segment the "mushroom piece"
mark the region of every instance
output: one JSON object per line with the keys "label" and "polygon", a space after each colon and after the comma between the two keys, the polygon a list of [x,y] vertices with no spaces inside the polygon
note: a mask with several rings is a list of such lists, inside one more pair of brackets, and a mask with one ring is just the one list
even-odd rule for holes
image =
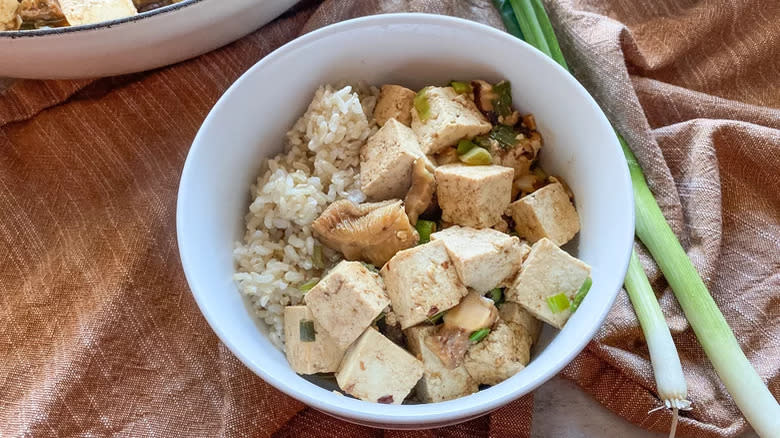
{"label": "mushroom piece", "polygon": [[405,198],[405,210],[411,224],[416,224],[419,216],[428,209],[431,204],[435,190],[435,180],[433,170],[429,160],[425,157],[419,157],[414,161],[412,175],[412,181],[411,186]]}
{"label": "mushroom piece", "polygon": [[59,3],[57,0],[22,0],[19,6],[19,13],[23,22],[32,24],[36,27],[55,26],[64,26],[68,24],[66,17],[63,12]]}
{"label": "mushroom piece", "polygon": [[436,334],[426,339],[426,344],[440,359],[447,368],[454,369],[461,363],[470,345],[469,336],[478,330],[491,327],[498,319],[498,311],[492,300],[484,297],[472,290],[459,304],[445,313],[443,317],[443,323]]}
{"label": "mushroom piece", "polygon": [[344,199],[333,203],[313,222],[312,227],[317,238],[325,245],[342,253],[347,260],[355,260],[368,261],[379,268],[398,251],[415,246],[419,239],[418,233],[410,223],[403,206],[403,202],[399,200],[392,200],[374,203],[354,204],[351,200]]}

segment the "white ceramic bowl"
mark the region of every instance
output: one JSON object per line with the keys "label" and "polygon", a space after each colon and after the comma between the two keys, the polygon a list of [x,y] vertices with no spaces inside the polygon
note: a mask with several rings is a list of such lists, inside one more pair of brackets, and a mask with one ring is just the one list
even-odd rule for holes
{"label": "white ceramic bowl", "polygon": [[129,17],[90,25],[26,31],[0,32],[0,76],[39,79],[61,79],[103,77],[146,70],[181,61],[207,52],[230,42],[260,27],[275,18],[299,0],[187,0],[179,3]]}
{"label": "white ceramic bowl", "polygon": [[[590,95],[567,72],[533,48],[503,32],[472,22],[448,17],[417,14],[391,14],[351,20],[314,31],[274,51],[244,74],[221,98],[206,119],[191,148],[181,178],[177,210],[178,241],[184,270],[198,305],[217,335],[246,366],[278,389],[307,404],[335,416],[361,424],[397,428],[420,428],[446,425],[473,418],[497,408],[529,392],[561,370],[581,351],[601,324],[621,287],[633,241],[633,201],[627,166],[610,125]],[[472,395],[447,402],[418,405],[387,405],[370,403],[338,395],[313,384],[292,371],[283,355],[266,339],[247,310],[231,277],[235,269],[231,253],[235,242],[242,238],[250,184],[256,179],[263,159],[282,151],[283,134],[304,111],[318,85],[341,80],[363,80],[373,84],[400,83],[415,88],[448,81],[455,78],[481,78],[494,81],[504,78],[512,80],[513,100],[521,110],[534,113],[545,143],[541,153],[543,168],[564,178],[574,191],[582,229],[577,243],[566,248],[592,266],[593,287],[581,306],[559,333],[547,327],[530,365],[507,381]]]}

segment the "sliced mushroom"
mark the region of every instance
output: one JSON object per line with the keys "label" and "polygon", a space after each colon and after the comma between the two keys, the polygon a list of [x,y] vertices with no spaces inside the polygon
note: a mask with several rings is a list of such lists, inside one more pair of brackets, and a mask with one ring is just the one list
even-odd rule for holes
{"label": "sliced mushroom", "polygon": [[19,6],[19,13],[22,19],[26,23],[32,24],[36,27],[55,26],[63,26],[68,24],[65,16],[58,1],[56,0],[22,0]]}
{"label": "sliced mushroom", "polygon": [[444,322],[435,335],[430,337],[426,341],[428,346],[440,359],[447,368],[452,369],[458,366],[462,361],[469,347],[469,336],[474,332],[481,329],[492,327],[498,318],[498,311],[491,300],[482,296],[475,291],[471,291],[459,304],[445,313],[443,318]]}
{"label": "sliced mushroom", "polygon": [[419,157],[414,161],[412,175],[412,181],[411,186],[405,198],[405,210],[411,224],[416,224],[419,215],[426,211],[431,204],[435,190],[435,180],[432,166],[426,157]]}
{"label": "sliced mushroom", "polygon": [[518,142],[516,146],[512,148],[502,148],[496,141],[491,141],[490,152],[495,164],[515,168],[515,178],[528,174],[537,157],[542,145],[542,139],[540,133],[533,131],[527,135],[522,133],[518,133]]}
{"label": "sliced mushroom", "polygon": [[380,267],[398,251],[414,246],[419,241],[419,235],[410,223],[401,200],[392,200],[374,203],[355,204],[347,199],[334,202],[313,222],[312,227],[316,235],[323,244],[342,253],[347,260],[363,260]]}

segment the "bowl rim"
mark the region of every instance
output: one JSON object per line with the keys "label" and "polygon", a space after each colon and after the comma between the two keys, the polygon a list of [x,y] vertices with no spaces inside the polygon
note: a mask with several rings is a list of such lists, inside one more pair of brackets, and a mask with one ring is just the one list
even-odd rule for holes
{"label": "bowl rim", "polygon": [[19,31],[0,31],[0,39],[5,38],[11,39],[39,37],[53,35],[60,35],[78,32],[92,31],[105,28],[109,28],[126,23],[139,21],[154,16],[171,12],[185,8],[206,0],[183,0],[181,2],[156,8],[136,15],[109,20],[96,23],[74,26],[70,26],[29,30]]}
{"label": "bowl rim", "polygon": [[[434,427],[468,420],[497,409],[532,391],[555,375],[567,365],[582,351],[602,325],[622,286],[622,278],[609,298],[603,301],[594,319],[596,323],[581,337],[574,341],[566,354],[558,358],[556,364],[544,370],[528,385],[522,386],[527,392],[519,393],[518,388],[499,384],[470,396],[491,392],[492,396],[475,397],[469,405],[460,405],[461,398],[443,402],[413,405],[383,405],[345,397],[340,405],[323,400],[305,389],[298,388],[254,365],[251,359],[233,344],[229,335],[225,333],[209,311],[201,295],[193,288],[195,275],[188,268],[190,258],[186,249],[188,245],[183,234],[184,217],[180,214],[186,201],[186,184],[189,179],[196,178],[193,168],[194,156],[202,145],[205,128],[213,121],[213,114],[222,110],[229,98],[252,73],[263,68],[288,52],[304,46],[314,40],[368,25],[437,25],[460,27],[466,26],[477,32],[491,34],[492,37],[504,39],[509,44],[519,44],[527,49],[542,62],[564,74],[567,81],[573,81],[582,96],[597,114],[605,128],[612,129],[606,116],[590,94],[573,76],[554,61],[523,41],[503,31],[484,24],[456,17],[422,13],[392,13],[355,18],[326,26],[296,38],[279,47],[261,59],[240,76],[220,97],[205,119],[194,140],[184,163],[178,192],[176,225],[178,246],[185,277],[199,309],[217,336],[244,365],[276,389],[309,406],[331,415],[368,425]],[[623,276],[627,270],[630,254],[633,249],[635,216],[633,191],[629,189],[627,195],[631,207],[626,213],[631,225],[628,235],[619,237],[623,242],[622,264],[618,267]],[[618,170],[625,186],[631,188],[631,182],[627,166]],[[614,149],[623,156],[616,136],[613,141]]]}

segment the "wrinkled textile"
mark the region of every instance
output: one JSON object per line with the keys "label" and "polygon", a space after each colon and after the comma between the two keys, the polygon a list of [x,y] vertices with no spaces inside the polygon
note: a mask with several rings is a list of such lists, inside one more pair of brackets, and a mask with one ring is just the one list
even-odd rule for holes
{"label": "wrinkled textile", "polygon": [[[223,91],[253,63],[297,35],[337,21],[374,13],[419,11],[459,16],[502,28],[500,20],[488,0],[333,0],[304,2],[269,25],[231,45],[191,61],[150,72],[115,78],[75,81],[0,81],[0,358],[0,436],[382,436],[529,436],[532,399],[529,395],[485,417],[451,427],[419,433],[375,430],[338,421],[283,395],[247,370],[218,340],[199,313],[186,284],[178,258],[174,222],[177,184],[187,150],[202,120]],[[660,205],[734,329],[747,355],[776,396],[780,391],[780,137],[780,5],[757,0],[726,2],[599,0],[550,0],[546,3],[572,69],[634,148]],[[671,416],[665,411],[646,413],[658,404],[646,346],[627,297],[622,292],[603,327],[586,349],[563,373],[611,410],[642,427],[667,432]],[[680,351],[694,410],[684,413],[677,436],[723,437],[736,436],[748,427],[714,373],[657,268],[640,247],[644,265],[655,288]]]}

